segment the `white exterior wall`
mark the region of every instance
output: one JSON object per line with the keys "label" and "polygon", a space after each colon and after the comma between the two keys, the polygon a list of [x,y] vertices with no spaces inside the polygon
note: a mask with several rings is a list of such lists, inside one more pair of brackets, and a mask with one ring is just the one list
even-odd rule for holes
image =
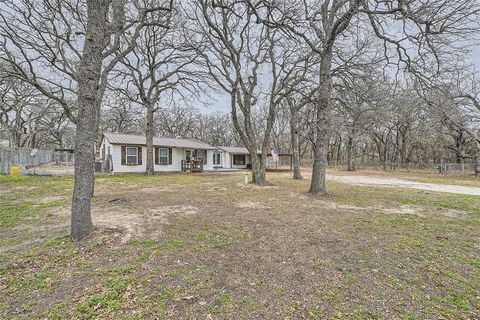
{"label": "white exterior wall", "polygon": [[206,159],[207,161],[205,165],[204,163],[203,169],[206,170],[213,170],[213,155],[214,151],[212,150],[207,150],[206,153]]}
{"label": "white exterior wall", "polygon": [[227,152],[223,152],[222,163],[223,168],[228,168],[228,169],[232,168],[231,155],[231,154]]}
{"label": "white exterior wall", "polygon": [[[113,170],[114,173],[141,173],[145,172],[146,168],[146,163],[147,153],[146,146],[142,146],[142,165],[121,165],[121,145],[111,145],[105,138],[101,147],[103,147],[103,143],[105,143],[106,150],[105,154],[108,155],[108,148],[109,146],[112,154]],[[193,152],[194,149],[178,148],[172,147],[172,165],[162,165],[154,164],[154,170],[158,172],[181,172],[181,164],[182,160],[185,160],[185,156],[186,150],[190,150]],[[207,150],[207,162],[204,166],[204,170],[213,170],[213,150]]]}
{"label": "white exterior wall", "polygon": [[[146,147],[142,147],[142,165],[122,165],[121,160],[121,145],[112,145],[112,157],[113,169],[113,173],[122,173],[145,172],[146,168]],[[135,146],[131,145],[133,146],[131,147],[137,147]]]}
{"label": "white exterior wall", "polygon": [[[154,171],[163,172],[177,172],[181,171],[181,161],[185,158],[184,154],[184,150],[182,148],[178,148],[172,147],[172,164],[170,165],[162,165],[154,164]],[[142,148],[144,148],[146,154],[146,146]],[[155,160],[155,154],[154,156],[154,162]]]}

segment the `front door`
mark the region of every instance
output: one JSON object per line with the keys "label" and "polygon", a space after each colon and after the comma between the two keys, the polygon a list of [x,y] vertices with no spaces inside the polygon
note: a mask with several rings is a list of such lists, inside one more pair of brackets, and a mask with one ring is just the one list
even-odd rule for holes
{"label": "front door", "polygon": [[213,154],[213,165],[215,168],[222,167],[221,158],[221,153],[216,153],[215,151]]}
{"label": "front door", "polygon": [[190,150],[186,150],[185,159],[188,164],[191,160],[191,152]]}

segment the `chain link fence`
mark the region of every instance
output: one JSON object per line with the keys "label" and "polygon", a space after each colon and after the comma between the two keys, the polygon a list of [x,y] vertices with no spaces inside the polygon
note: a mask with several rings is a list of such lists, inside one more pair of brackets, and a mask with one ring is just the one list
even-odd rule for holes
{"label": "chain link fence", "polygon": [[71,166],[74,161],[74,154],[66,151],[39,150],[32,158],[31,153],[32,149],[16,149],[5,147],[0,147],[0,174],[9,174],[13,166],[16,166],[30,168],[34,168],[42,165],[49,164]]}
{"label": "chain link fence", "polygon": [[278,160],[274,161],[271,156],[268,156],[266,161],[267,169],[290,169],[292,166],[292,157],[288,155],[280,155]]}
{"label": "chain link fence", "polygon": [[[373,162],[355,162],[355,169],[369,169],[392,170],[421,170],[432,171],[440,173],[475,173],[475,164],[471,163],[464,163],[460,164],[456,163],[444,163],[422,162],[412,162],[408,163],[392,162],[380,162],[377,161]],[[313,166],[313,159],[307,158],[301,158],[301,166],[309,168]],[[337,163],[329,163],[329,167],[347,167],[347,163],[341,162]]]}

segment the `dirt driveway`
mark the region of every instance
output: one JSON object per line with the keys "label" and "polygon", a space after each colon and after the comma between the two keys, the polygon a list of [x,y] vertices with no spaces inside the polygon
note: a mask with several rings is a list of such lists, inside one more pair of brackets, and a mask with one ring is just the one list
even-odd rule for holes
{"label": "dirt driveway", "polygon": [[349,175],[342,175],[328,174],[326,179],[357,185],[371,185],[393,187],[397,187],[415,189],[439,192],[443,192],[460,194],[471,195],[476,195],[480,196],[480,188],[476,187],[453,185],[430,183],[425,183],[390,177],[369,176]]}

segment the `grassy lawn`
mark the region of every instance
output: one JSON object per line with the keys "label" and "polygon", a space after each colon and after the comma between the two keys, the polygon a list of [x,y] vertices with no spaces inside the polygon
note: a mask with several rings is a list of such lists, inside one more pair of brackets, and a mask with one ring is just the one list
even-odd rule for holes
{"label": "grassy lawn", "polygon": [[295,181],[282,173],[268,174],[269,186],[262,188],[242,185],[243,173],[193,175],[176,174],[148,177],[140,175],[97,176],[92,215],[96,228],[93,236],[77,244],[68,238],[70,200],[73,183],[72,177],[0,177],[0,319],[6,319],[273,319],[480,319],[480,197],[393,188],[358,186],[329,182],[328,196],[316,197],[307,194],[309,180]]}

